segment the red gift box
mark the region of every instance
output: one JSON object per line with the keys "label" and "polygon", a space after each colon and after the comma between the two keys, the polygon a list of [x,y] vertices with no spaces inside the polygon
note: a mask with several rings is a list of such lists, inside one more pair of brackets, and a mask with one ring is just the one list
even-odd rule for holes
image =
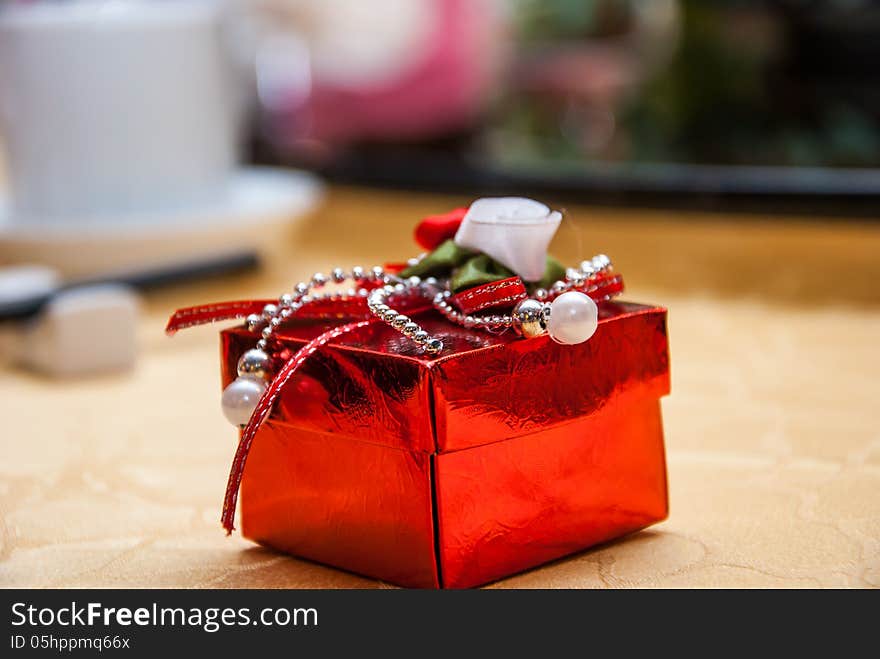
{"label": "red gift box", "polygon": [[[451,324],[431,310],[414,318],[446,347],[441,356],[431,356],[387,325],[378,322],[344,335],[311,356],[281,391],[272,413],[254,437],[241,485],[241,523],[244,536],[275,549],[405,586],[462,588],[479,585],[632,532],[664,519],[668,509],[660,398],[670,391],[665,309],[629,303],[601,303],[599,328],[588,343],[561,346],[546,337],[524,340],[514,336],[477,333]],[[239,326],[222,332],[223,386],[235,379],[238,357],[255,343],[255,334]],[[313,321],[293,321],[280,328],[275,338],[293,352],[332,326]]]}

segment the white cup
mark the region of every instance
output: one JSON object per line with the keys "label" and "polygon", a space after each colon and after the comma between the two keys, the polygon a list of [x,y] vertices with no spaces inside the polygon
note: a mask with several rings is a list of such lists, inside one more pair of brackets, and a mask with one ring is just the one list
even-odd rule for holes
{"label": "white cup", "polygon": [[144,0],[105,0],[13,5],[0,10],[0,134],[6,144],[11,188],[13,222],[56,222],[85,217],[115,222],[147,213],[178,210],[207,203],[222,190],[236,162],[236,97],[233,71],[225,51],[219,3],[209,1],[148,2]]}

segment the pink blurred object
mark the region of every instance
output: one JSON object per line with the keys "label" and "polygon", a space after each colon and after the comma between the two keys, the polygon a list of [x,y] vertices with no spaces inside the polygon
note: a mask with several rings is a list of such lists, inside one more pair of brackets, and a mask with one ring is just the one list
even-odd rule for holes
{"label": "pink blurred object", "polygon": [[[403,140],[441,136],[468,127],[484,108],[505,61],[507,34],[503,13],[494,0],[408,0],[422,6],[417,11],[407,10],[404,18],[395,15],[397,33],[383,42],[383,35],[376,35],[375,50],[398,48],[398,52],[375,53],[384,62],[367,71],[357,57],[343,48],[333,65],[337,73],[350,66],[343,76],[323,75],[315,52],[322,44],[314,42],[334,29],[351,31],[357,21],[384,21],[387,28],[390,11],[385,7],[373,18],[361,15],[354,19],[340,14],[354,7],[336,6],[336,17],[324,7],[302,6],[295,16],[302,26],[311,61],[308,94],[299,94],[298,103],[269,108],[272,138],[288,145],[313,140],[334,145],[360,140]],[[357,24],[357,38],[362,38],[361,28],[369,32],[371,26]],[[346,36],[330,33],[330,44]],[[330,22],[314,30],[316,14],[319,21]],[[287,97],[297,99],[297,93]]]}

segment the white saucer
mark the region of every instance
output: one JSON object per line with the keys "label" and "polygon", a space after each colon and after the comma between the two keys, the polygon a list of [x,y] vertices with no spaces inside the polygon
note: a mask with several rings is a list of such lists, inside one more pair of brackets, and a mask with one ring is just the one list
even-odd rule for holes
{"label": "white saucer", "polygon": [[231,178],[226,192],[216,202],[204,207],[161,213],[146,213],[121,217],[110,223],[106,218],[74,217],[50,221],[15,221],[5,199],[0,198],[0,263],[34,263],[51,266],[67,277],[84,277],[223,255],[250,250],[262,254],[278,241],[281,229],[315,209],[323,195],[323,184],[311,174],[293,170],[251,167],[238,170]]}

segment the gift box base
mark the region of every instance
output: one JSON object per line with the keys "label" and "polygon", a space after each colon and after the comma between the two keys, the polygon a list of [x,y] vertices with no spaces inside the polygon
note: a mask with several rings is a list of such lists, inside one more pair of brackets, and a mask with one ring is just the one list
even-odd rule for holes
{"label": "gift box base", "polygon": [[453,588],[471,587],[498,579],[630,533],[665,519],[668,511],[665,463],[659,401],[641,391],[625,394],[595,414],[565,426],[506,441],[436,456],[437,515],[442,586]]}
{"label": "gift box base", "polygon": [[480,585],[638,530],[664,519],[667,514],[666,476],[659,400],[650,392],[628,393],[585,420],[527,436],[445,454],[403,451],[326,434],[305,432],[269,422],[252,449],[242,495],[242,527],[244,536],[275,549],[407,587],[432,588],[464,588]]}
{"label": "gift box base", "polygon": [[[242,531],[247,538],[276,549],[403,586],[463,588],[483,584],[647,527],[667,516],[667,494],[660,398],[670,390],[665,315],[663,308],[626,303],[606,303],[600,307],[600,327],[589,343],[562,347],[547,340],[473,334],[429,313],[418,320],[449,346],[441,358],[426,357],[387,326],[373,325],[315,353],[282,391],[272,414],[254,439],[242,482]],[[240,328],[223,332],[224,384],[234,378],[238,356],[254,343],[253,335]],[[312,322],[288,327],[280,338],[293,351],[325,328]]]}

